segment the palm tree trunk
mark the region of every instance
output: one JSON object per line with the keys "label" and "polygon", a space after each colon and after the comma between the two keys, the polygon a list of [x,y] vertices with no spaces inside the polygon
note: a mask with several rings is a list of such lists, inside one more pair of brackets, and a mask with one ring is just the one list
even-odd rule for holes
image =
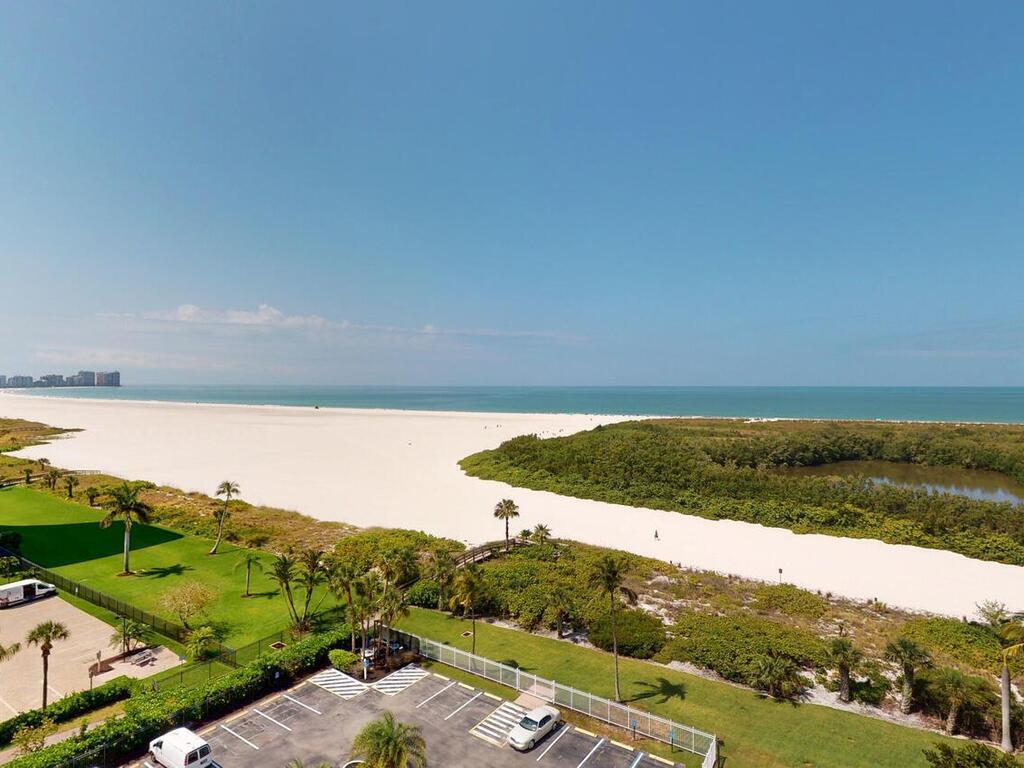
{"label": "palm tree trunk", "polygon": [[250,597],[251,573],[251,561],[246,561],[246,572],[245,593],[245,597]]}
{"label": "palm tree trunk", "polygon": [[47,708],[48,679],[48,662],[49,652],[45,650],[42,655],[43,671],[42,707],[43,711]]}
{"label": "palm tree trunk", "polygon": [[475,618],[475,612],[471,611],[472,642],[471,643],[471,651],[475,656],[475,643],[476,639]]}
{"label": "palm tree trunk", "polygon": [[1013,748],[1010,715],[1010,697],[1011,693],[1010,682],[1010,674],[1005,658],[1001,672],[1001,722],[1002,726],[1001,743],[1001,749],[1007,753],[1013,753]]}
{"label": "palm tree trunk", "polygon": [[610,619],[611,633],[613,645],[614,688],[615,701],[620,703],[621,699],[619,677],[619,671],[617,645],[617,639],[615,617],[615,593],[611,592],[611,606]]}
{"label": "palm tree trunk", "polygon": [[911,712],[913,700],[913,675],[911,671],[905,668],[904,671],[903,692],[901,704],[901,713],[908,714]]}
{"label": "palm tree trunk", "polygon": [[849,703],[851,699],[850,690],[850,679],[849,670],[845,668],[840,668],[839,673],[840,677],[839,696],[841,702]]}
{"label": "palm tree trunk", "polygon": [[124,536],[123,567],[123,574],[130,574],[130,525],[126,519],[125,523]]}
{"label": "palm tree trunk", "polygon": [[560,611],[557,616],[556,623],[557,638],[560,639],[563,637],[563,619],[562,614]]}
{"label": "palm tree trunk", "polygon": [[218,517],[217,534],[213,545],[209,553],[211,555],[215,555],[222,540],[224,522],[226,515],[226,509],[225,513]]}
{"label": "palm tree trunk", "polygon": [[959,711],[959,705],[953,702],[950,706],[946,720],[946,730],[950,735],[954,734],[956,727],[956,723]]}
{"label": "palm tree trunk", "polygon": [[505,552],[508,553],[509,551],[509,518],[506,517],[505,522]]}
{"label": "palm tree trunk", "polygon": [[346,591],[348,612],[348,616],[350,627],[350,650],[354,652],[356,645],[355,639],[356,635],[355,627],[352,621],[352,615],[353,596],[351,586],[347,586]]}

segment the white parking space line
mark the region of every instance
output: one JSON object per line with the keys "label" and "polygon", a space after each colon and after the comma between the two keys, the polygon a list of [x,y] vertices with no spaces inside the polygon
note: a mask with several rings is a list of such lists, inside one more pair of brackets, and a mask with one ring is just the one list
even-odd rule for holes
{"label": "white parking space line", "polygon": [[386,695],[393,696],[403,691],[421,679],[431,674],[416,664],[410,664],[372,684],[374,689]]}
{"label": "white parking space line", "polygon": [[455,682],[451,682],[438,691],[422,701],[416,705],[416,708],[419,708],[423,706],[433,699],[446,691],[450,688],[455,685]]}
{"label": "white parking space line", "polygon": [[565,725],[556,736],[539,755],[536,762],[539,762],[556,743],[568,732],[573,729],[571,725]]}
{"label": "white parking space line", "polygon": [[482,690],[461,705],[447,716],[443,719],[446,721],[455,715],[463,709],[482,695]]}
{"label": "white parking space line", "polygon": [[639,752],[636,757],[636,758],[630,766],[629,768],[635,768],[641,762],[645,755],[645,752]]}
{"label": "white parking space line", "polygon": [[254,750],[258,751],[259,747],[250,741],[226,726],[227,725],[220,724],[220,728],[227,732],[254,749]]}
{"label": "white parking space line", "polygon": [[581,762],[578,764],[577,768],[581,768],[600,747],[605,743],[605,739],[601,738],[598,742]]}
{"label": "white parking space line", "polygon": [[318,715],[322,715],[322,712],[298,700],[287,694],[282,694],[284,698]]}
{"label": "white parking space line", "polygon": [[282,723],[270,716],[259,710],[254,708],[252,712],[262,717],[289,732],[292,732],[292,728]]}

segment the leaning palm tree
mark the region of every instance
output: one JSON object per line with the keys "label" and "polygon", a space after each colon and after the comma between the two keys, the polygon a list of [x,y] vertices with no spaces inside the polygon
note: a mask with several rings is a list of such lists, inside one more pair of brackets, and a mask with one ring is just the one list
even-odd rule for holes
{"label": "leaning palm tree", "polygon": [[851,673],[855,671],[863,659],[863,653],[855,647],[849,639],[842,637],[833,639],[827,653],[828,662],[831,667],[837,670],[839,681],[839,698],[841,702],[847,703],[851,702]]}
{"label": "leaning palm tree", "polygon": [[511,519],[519,516],[519,508],[513,500],[509,499],[503,499],[495,505],[493,514],[495,518],[503,520],[505,524],[505,551],[509,552],[509,524]]}
{"label": "leaning palm tree", "polygon": [[460,570],[454,580],[452,592],[449,604],[453,611],[457,606],[470,615],[472,632],[471,651],[475,654],[476,633],[475,629],[476,615],[479,608],[486,599],[487,585],[483,571],[475,563],[470,563]]}
{"label": "leaning palm tree", "polygon": [[901,637],[889,643],[886,647],[884,653],[886,660],[900,666],[903,676],[901,710],[904,714],[909,714],[912,708],[913,700],[914,681],[917,670],[931,665],[932,661],[930,654],[914,641],[907,638]]}
{"label": "leaning palm tree", "polygon": [[223,481],[218,486],[216,492],[216,497],[224,496],[224,505],[214,513],[217,526],[217,531],[215,541],[209,553],[211,555],[216,554],[223,537],[223,531],[225,523],[230,513],[229,505],[232,498],[240,493],[240,488],[237,483],[230,481]]}
{"label": "leaning palm tree", "polygon": [[54,643],[70,638],[70,632],[66,625],[60,622],[49,620],[39,624],[30,631],[26,637],[26,643],[31,646],[38,646],[41,650],[43,670],[42,693],[42,709],[46,709],[47,704],[49,659]]}
{"label": "leaning palm tree", "polygon": [[637,594],[625,585],[625,575],[623,567],[619,560],[610,554],[606,554],[598,563],[597,568],[591,576],[591,585],[597,587],[609,597],[610,603],[610,625],[613,649],[614,683],[614,689],[615,701],[621,701],[616,626],[616,613],[621,597],[631,604],[635,604],[637,600]]}
{"label": "leaning palm tree", "polygon": [[530,533],[529,537],[535,544],[543,544],[548,542],[551,537],[551,530],[546,524],[538,523]]}
{"label": "leaning palm tree", "polygon": [[427,765],[426,756],[426,746],[418,726],[398,722],[390,712],[385,711],[380,718],[367,724],[356,737],[352,746],[352,756],[361,756],[368,768],[423,768]]}
{"label": "leaning palm tree", "polygon": [[242,597],[247,598],[251,597],[251,573],[254,568],[262,573],[264,569],[262,559],[260,555],[255,549],[247,548],[234,566],[234,570],[245,568],[245,590]]}
{"label": "leaning palm tree", "polygon": [[284,597],[291,621],[293,625],[298,625],[299,621],[295,605],[293,587],[298,574],[298,564],[293,551],[289,550],[275,555],[271,565],[271,576],[279,586]]}
{"label": "leaning palm tree", "polygon": [[129,556],[132,526],[135,522],[146,523],[152,511],[151,507],[139,498],[140,486],[126,482],[113,488],[108,493],[107,514],[100,522],[101,527],[109,527],[117,520],[122,520],[124,528],[123,575],[131,575]]}

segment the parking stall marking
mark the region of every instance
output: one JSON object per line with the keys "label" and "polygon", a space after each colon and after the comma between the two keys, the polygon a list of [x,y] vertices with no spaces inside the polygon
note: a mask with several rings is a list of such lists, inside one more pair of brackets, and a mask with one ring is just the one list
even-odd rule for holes
{"label": "parking stall marking", "polygon": [[581,768],[594,754],[605,743],[605,739],[601,738],[598,742],[576,767]]}
{"label": "parking stall marking", "polygon": [[259,747],[255,744],[237,733],[223,724],[220,724],[220,728],[235,737],[249,746],[253,749],[257,751],[259,750]]}
{"label": "parking stall marking", "polygon": [[536,761],[539,762],[556,743],[567,733],[572,730],[573,726],[567,724],[562,726],[556,736],[538,756]]}
{"label": "parking stall marking", "polygon": [[251,711],[257,715],[264,718],[274,724],[278,726],[287,731],[291,732],[292,728],[277,720],[263,712],[255,708]]}
{"label": "parking stall marking", "polygon": [[482,692],[477,692],[477,693],[458,707],[443,719],[446,721],[448,720],[474,701],[482,695]]}
{"label": "parking stall marking", "polygon": [[327,669],[310,678],[311,682],[341,698],[347,700],[359,695],[369,689],[368,685],[335,669]]}
{"label": "parking stall marking", "polygon": [[298,700],[287,694],[283,694],[284,698],[312,712],[317,715],[322,715],[322,712]]}
{"label": "parking stall marking", "polygon": [[372,684],[374,689],[388,696],[396,695],[431,673],[415,664],[410,664]]}
{"label": "parking stall marking", "polygon": [[420,708],[455,685],[455,682],[451,682],[416,705],[416,708]]}
{"label": "parking stall marking", "polygon": [[508,734],[511,730],[522,718],[526,713],[526,709],[511,702],[504,702],[470,730],[470,733],[484,740],[499,746],[503,745]]}

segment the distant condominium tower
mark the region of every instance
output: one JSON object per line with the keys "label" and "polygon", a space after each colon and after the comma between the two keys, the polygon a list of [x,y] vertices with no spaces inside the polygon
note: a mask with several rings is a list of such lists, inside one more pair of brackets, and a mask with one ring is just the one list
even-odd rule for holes
{"label": "distant condominium tower", "polygon": [[97,372],[95,375],[95,386],[111,386],[116,387],[120,386],[120,375],[118,371],[111,372]]}
{"label": "distant condominium tower", "polygon": [[33,378],[30,376],[24,376],[16,375],[10,377],[8,380],[8,386],[13,387],[29,387],[33,385]]}
{"label": "distant condominium tower", "polygon": [[4,387],[7,386],[7,376],[5,375],[0,375],[0,387]]}
{"label": "distant condominium tower", "polygon": [[80,371],[77,374],[67,377],[66,383],[70,386],[96,386],[96,373],[92,371]]}

